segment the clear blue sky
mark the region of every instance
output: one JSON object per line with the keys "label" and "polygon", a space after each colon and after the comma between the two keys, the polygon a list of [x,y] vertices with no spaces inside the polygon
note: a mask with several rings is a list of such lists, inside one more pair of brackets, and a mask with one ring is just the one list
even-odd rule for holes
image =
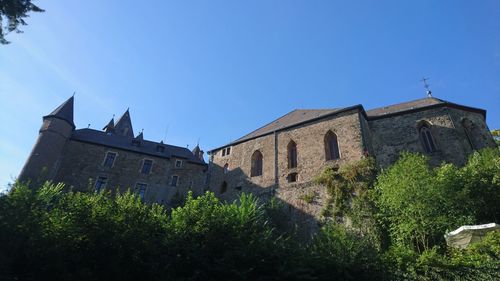
{"label": "clear blue sky", "polygon": [[48,113],[76,91],[75,122],[78,127],[102,128],[114,114],[119,115],[129,106],[135,131],[144,130],[145,138],[158,141],[162,139],[168,126],[167,142],[176,145],[194,147],[199,137],[202,148],[206,150],[225,144],[296,108],[327,108],[347,106],[361,103],[367,109],[424,97],[424,91],[419,81],[424,75],[429,78],[434,95],[439,98],[488,110],[488,124],[491,129],[500,127],[500,1],[399,1],[272,1],[160,1],[56,1],[40,0],[35,2],[47,12],[30,16],[24,34],[11,34],[6,38],[13,43],[0,48],[0,189],[17,176],[36,139],[43,115]]}

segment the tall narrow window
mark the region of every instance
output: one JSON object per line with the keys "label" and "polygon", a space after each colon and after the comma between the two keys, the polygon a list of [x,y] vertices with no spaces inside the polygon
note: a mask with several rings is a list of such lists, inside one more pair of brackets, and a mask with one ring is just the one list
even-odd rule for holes
{"label": "tall narrow window", "polygon": [[261,176],[263,171],[263,158],[262,153],[258,150],[254,152],[251,159],[251,177],[257,176]]}
{"label": "tall narrow window", "polygon": [[473,142],[472,136],[473,126],[472,122],[470,120],[466,119],[465,119],[461,122],[467,139],[470,146],[472,150],[475,150],[476,148]]}
{"label": "tall narrow window", "polygon": [[340,157],[339,148],[336,134],[331,131],[328,131],[324,138],[325,153],[325,157],[327,161],[329,160],[333,160],[341,158]]}
{"label": "tall narrow window", "polygon": [[224,174],[227,174],[229,171],[229,166],[227,162],[224,166],[223,171]]}
{"label": "tall narrow window", "polygon": [[224,181],[221,186],[220,194],[224,194],[227,190],[227,182]]}
{"label": "tall narrow window", "polygon": [[425,151],[425,152],[429,153],[437,151],[437,149],[433,138],[431,132],[430,128],[428,124],[425,124],[420,127],[419,132],[420,138]]}
{"label": "tall narrow window", "polygon": [[141,200],[144,200],[147,186],[147,184],[143,183],[137,183],[136,186],[135,190]]}
{"label": "tall narrow window", "polygon": [[143,162],[143,167],[142,165],[141,173],[147,175],[151,172],[151,168],[152,168],[153,161],[149,159],[145,159]]}
{"label": "tall narrow window", "polygon": [[116,157],[116,153],[112,152],[107,152],[103,164],[104,167],[108,167],[111,168],[113,165]]}
{"label": "tall narrow window", "polygon": [[96,181],[95,187],[95,191],[98,192],[102,191],[106,186],[107,182],[107,178],[102,176],[99,176]]}
{"label": "tall narrow window", "polygon": [[293,140],[291,141],[290,141],[287,147],[288,155],[288,168],[296,168],[297,166],[297,148],[296,144]]}
{"label": "tall narrow window", "polygon": [[179,177],[177,175],[173,175],[171,179],[171,186],[176,187],[178,185],[178,181]]}

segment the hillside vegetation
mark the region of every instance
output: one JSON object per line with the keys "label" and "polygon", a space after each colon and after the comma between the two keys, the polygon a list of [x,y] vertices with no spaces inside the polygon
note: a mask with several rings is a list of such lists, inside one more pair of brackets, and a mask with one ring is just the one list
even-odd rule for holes
{"label": "hillside vegetation", "polygon": [[[466,166],[458,168],[447,163],[435,168],[429,166],[424,156],[415,154],[403,154],[398,162],[386,170],[376,172],[372,161],[366,160],[347,169],[325,171],[320,177],[327,185],[331,199],[325,210],[325,219],[321,230],[309,243],[302,242],[291,233],[278,231],[284,218],[281,204],[276,200],[261,202],[252,195],[242,194],[238,201],[231,203],[220,202],[210,191],[196,199],[190,194],[183,205],[168,211],[159,205],[144,205],[134,193],[112,196],[108,193],[83,193],[63,191],[63,185],[47,183],[35,190],[16,182],[9,192],[0,196],[0,280],[500,280],[500,236],[498,232],[489,234],[483,241],[464,250],[446,248],[443,234],[464,224],[497,222],[500,214],[500,149],[484,149],[472,155]],[[347,228],[338,222],[341,217],[349,217],[353,227]]]}

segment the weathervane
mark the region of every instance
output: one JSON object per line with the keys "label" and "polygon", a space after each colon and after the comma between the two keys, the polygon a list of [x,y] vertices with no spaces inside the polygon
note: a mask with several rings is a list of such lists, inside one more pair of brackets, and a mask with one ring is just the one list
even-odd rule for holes
{"label": "weathervane", "polygon": [[426,82],[430,79],[429,78],[425,78],[425,77],[421,80],[420,81],[424,83],[424,86],[426,90],[427,96],[428,97],[432,97],[432,93],[429,87],[429,84]]}

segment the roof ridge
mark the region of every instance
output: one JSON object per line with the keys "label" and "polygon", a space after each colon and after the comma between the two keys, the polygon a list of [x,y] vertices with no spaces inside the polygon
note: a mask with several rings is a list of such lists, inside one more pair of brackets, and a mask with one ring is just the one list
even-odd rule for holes
{"label": "roof ridge", "polygon": [[295,109],[291,111],[290,111],[287,113],[262,126],[241,137],[234,141],[235,142],[240,140],[243,139],[249,135],[250,135],[255,132],[265,127],[290,114],[293,112],[297,111],[300,109]]}

